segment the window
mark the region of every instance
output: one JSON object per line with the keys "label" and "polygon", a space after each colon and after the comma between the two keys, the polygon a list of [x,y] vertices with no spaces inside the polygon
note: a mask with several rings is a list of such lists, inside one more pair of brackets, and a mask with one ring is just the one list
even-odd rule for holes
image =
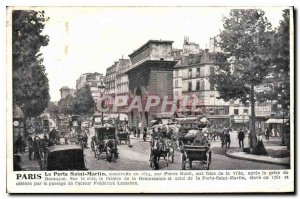
{"label": "window", "polygon": [[197,68],[196,77],[199,77],[200,75],[200,68]]}
{"label": "window", "polygon": [[197,81],[196,84],[196,91],[200,91],[200,81]]}
{"label": "window", "polygon": [[192,69],[189,69],[188,72],[188,78],[192,78]]}
{"label": "window", "polygon": [[244,109],[243,112],[243,113],[248,115],[248,109]]}
{"label": "window", "polygon": [[200,70],[200,76],[206,76],[205,73],[205,67],[201,67]]}
{"label": "window", "polygon": [[175,80],[175,86],[177,89],[178,85],[178,80]]}
{"label": "window", "polygon": [[200,86],[200,90],[205,90],[204,80],[202,78]]}
{"label": "window", "polygon": [[178,70],[175,70],[174,73],[174,77],[178,77]]}
{"label": "window", "polygon": [[239,109],[234,109],[234,115],[239,115]]}
{"label": "window", "polygon": [[188,85],[188,91],[192,91],[192,82],[189,82]]}
{"label": "window", "polygon": [[220,115],[224,115],[225,114],[224,109],[219,109],[219,113]]}

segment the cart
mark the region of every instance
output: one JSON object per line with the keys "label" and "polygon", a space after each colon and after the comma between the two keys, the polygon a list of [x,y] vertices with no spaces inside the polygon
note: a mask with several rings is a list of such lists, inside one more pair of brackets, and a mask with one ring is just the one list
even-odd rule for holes
{"label": "cart", "polygon": [[95,131],[95,136],[92,137],[91,146],[93,152],[94,150],[95,159],[96,157],[99,161],[100,159],[100,155],[103,153],[107,154],[106,155],[106,160],[110,162],[118,158],[118,150],[117,145],[116,132],[115,127],[102,126],[98,126],[94,125]]}
{"label": "cart", "polygon": [[83,151],[80,146],[76,145],[54,145],[56,146],[47,147],[42,158],[40,160],[40,164],[41,170],[53,171],[54,170],[87,170],[86,165],[85,159]]}
{"label": "cart", "polygon": [[170,149],[166,148],[164,143],[160,140],[154,140],[151,145],[150,156],[149,163],[150,161],[150,167],[156,170],[160,169],[159,168],[159,161],[162,156],[166,163],[167,168],[168,167],[169,153]]}
{"label": "cart", "polygon": [[193,161],[199,161],[199,163],[205,166],[208,171],[211,161],[211,151],[208,149],[210,148],[209,145],[183,145],[182,148],[182,170],[185,170],[186,168],[186,163],[189,163],[190,169],[192,169],[192,165]]}
{"label": "cart", "polygon": [[71,117],[70,115],[69,121],[69,125],[71,132],[70,137],[76,137],[82,133],[81,128],[81,119],[79,115],[72,115]]}
{"label": "cart", "polygon": [[127,144],[129,140],[129,133],[127,132],[119,132],[118,135],[119,144],[121,144],[122,141],[125,141],[125,144]]}

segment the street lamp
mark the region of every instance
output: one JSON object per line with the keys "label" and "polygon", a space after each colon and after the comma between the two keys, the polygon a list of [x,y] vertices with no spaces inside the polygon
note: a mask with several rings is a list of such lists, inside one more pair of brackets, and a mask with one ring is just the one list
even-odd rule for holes
{"label": "street lamp", "polygon": [[[98,85],[98,90],[100,93],[100,98],[102,98],[105,91],[105,87],[106,88],[103,82],[102,81],[100,85]],[[104,125],[103,110],[103,105],[104,107],[103,103],[104,103],[103,99],[100,100],[102,100],[101,103],[101,119],[102,127]]]}

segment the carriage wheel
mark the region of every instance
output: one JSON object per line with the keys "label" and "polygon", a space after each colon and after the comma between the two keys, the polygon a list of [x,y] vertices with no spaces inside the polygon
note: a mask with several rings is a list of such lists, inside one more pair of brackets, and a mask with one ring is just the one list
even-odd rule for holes
{"label": "carriage wheel", "polygon": [[112,158],[112,154],[107,146],[106,153],[106,157],[107,161],[111,162]]}
{"label": "carriage wheel", "polygon": [[94,156],[96,159],[97,156],[97,152],[96,154],[97,149],[94,149]]}
{"label": "carriage wheel", "polygon": [[189,159],[189,164],[191,170],[192,168],[192,159]]}
{"label": "carriage wheel", "polygon": [[182,155],[182,159],[181,157],[182,161],[182,165],[181,163],[182,167],[182,170],[185,170],[186,168],[185,163],[186,165],[185,159],[186,159],[183,153]]}
{"label": "carriage wheel", "polygon": [[97,159],[100,160],[100,155],[102,150],[97,147],[96,149],[97,151]]}
{"label": "carriage wheel", "polygon": [[153,156],[154,155],[150,154],[150,160],[149,158],[150,164],[151,169],[153,165]]}
{"label": "carriage wheel", "polygon": [[169,155],[169,153],[167,153],[166,164],[168,168]]}
{"label": "carriage wheel", "polygon": [[98,153],[97,158],[99,161],[100,159],[100,153]]}
{"label": "carriage wheel", "polygon": [[94,146],[94,142],[92,140],[91,143],[91,150],[94,151],[95,150]]}
{"label": "carriage wheel", "polygon": [[175,150],[174,146],[172,149],[172,153],[171,162],[174,163]]}
{"label": "carriage wheel", "polygon": [[211,151],[209,151],[207,155],[207,170],[209,170],[209,168],[211,161]]}
{"label": "carriage wheel", "polygon": [[159,163],[158,163],[160,155],[159,157],[159,155],[157,156],[154,155],[153,158],[154,156],[153,160],[154,158],[153,164],[154,162],[154,168],[155,170],[159,170]]}

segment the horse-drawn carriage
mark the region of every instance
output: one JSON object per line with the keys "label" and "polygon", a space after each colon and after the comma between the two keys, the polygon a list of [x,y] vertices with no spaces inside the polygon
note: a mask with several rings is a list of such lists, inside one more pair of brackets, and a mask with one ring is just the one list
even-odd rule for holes
{"label": "horse-drawn carriage", "polygon": [[69,119],[69,123],[70,131],[69,140],[72,144],[72,142],[79,143],[82,148],[82,149],[86,147],[87,143],[87,133],[83,132],[81,126],[81,117],[78,115],[72,115]]}
{"label": "horse-drawn carriage", "polygon": [[53,145],[55,146],[47,147],[43,153],[43,157],[41,157],[40,162],[41,171],[42,170],[87,170],[83,151],[80,146],[76,145]]}
{"label": "horse-drawn carriage", "polygon": [[65,141],[62,143],[59,141],[58,136],[48,138],[47,134],[36,134],[33,140],[32,146],[35,157],[39,160],[39,163],[41,170],[86,170],[86,166],[82,147],[77,144],[69,144]]}
{"label": "horse-drawn carriage", "polygon": [[194,137],[192,142],[188,141],[188,142],[181,141],[182,163],[182,169],[185,170],[186,168],[186,163],[190,163],[189,164],[191,170],[192,166],[193,161],[199,161],[200,165],[202,164],[206,166],[206,169],[210,169],[209,168],[211,161],[211,157],[210,144],[208,141],[207,137],[202,133],[201,133]]}
{"label": "horse-drawn carriage", "polygon": [[107,161],[111,162],[113,160],[117,159],[119,154],[118,151],[117,144],[116,131],[115,127],[103,126],[95,126],[95,136],[92,137],[91,146],[92,151],[94,151],[95,158],[100,159],[100,155],[105,152]]}
{"label": "horse-drawn carriage", "polygon": [[126,141],[125,142],[126,145],[129,141],[130,137],[128,136],[130,135],[127,131],[123,131],[122,129],[120,130],[119,130],[117,134],[119,143],[120,145],[122,141]]}
{"label": "horse-drawn carriage", "polygon": [[150,153],[150,167],[151,167],[155,169],[159,169],[159,164],[158,164],[161,157],[165,160],[166,164],[167,167],[169,163],[169,159],[171,156],[171,161],[173,164],[175,155],[175,150],[177,147],[176,140],[171,136],[166,136],[169,134],[166,132],[160,132],[160,127],[157,128],[159,128],[157,132],[155,128],[158,126],[153,126],[153,128],[151,131],[151,139],[150,144],[151,148]]}

